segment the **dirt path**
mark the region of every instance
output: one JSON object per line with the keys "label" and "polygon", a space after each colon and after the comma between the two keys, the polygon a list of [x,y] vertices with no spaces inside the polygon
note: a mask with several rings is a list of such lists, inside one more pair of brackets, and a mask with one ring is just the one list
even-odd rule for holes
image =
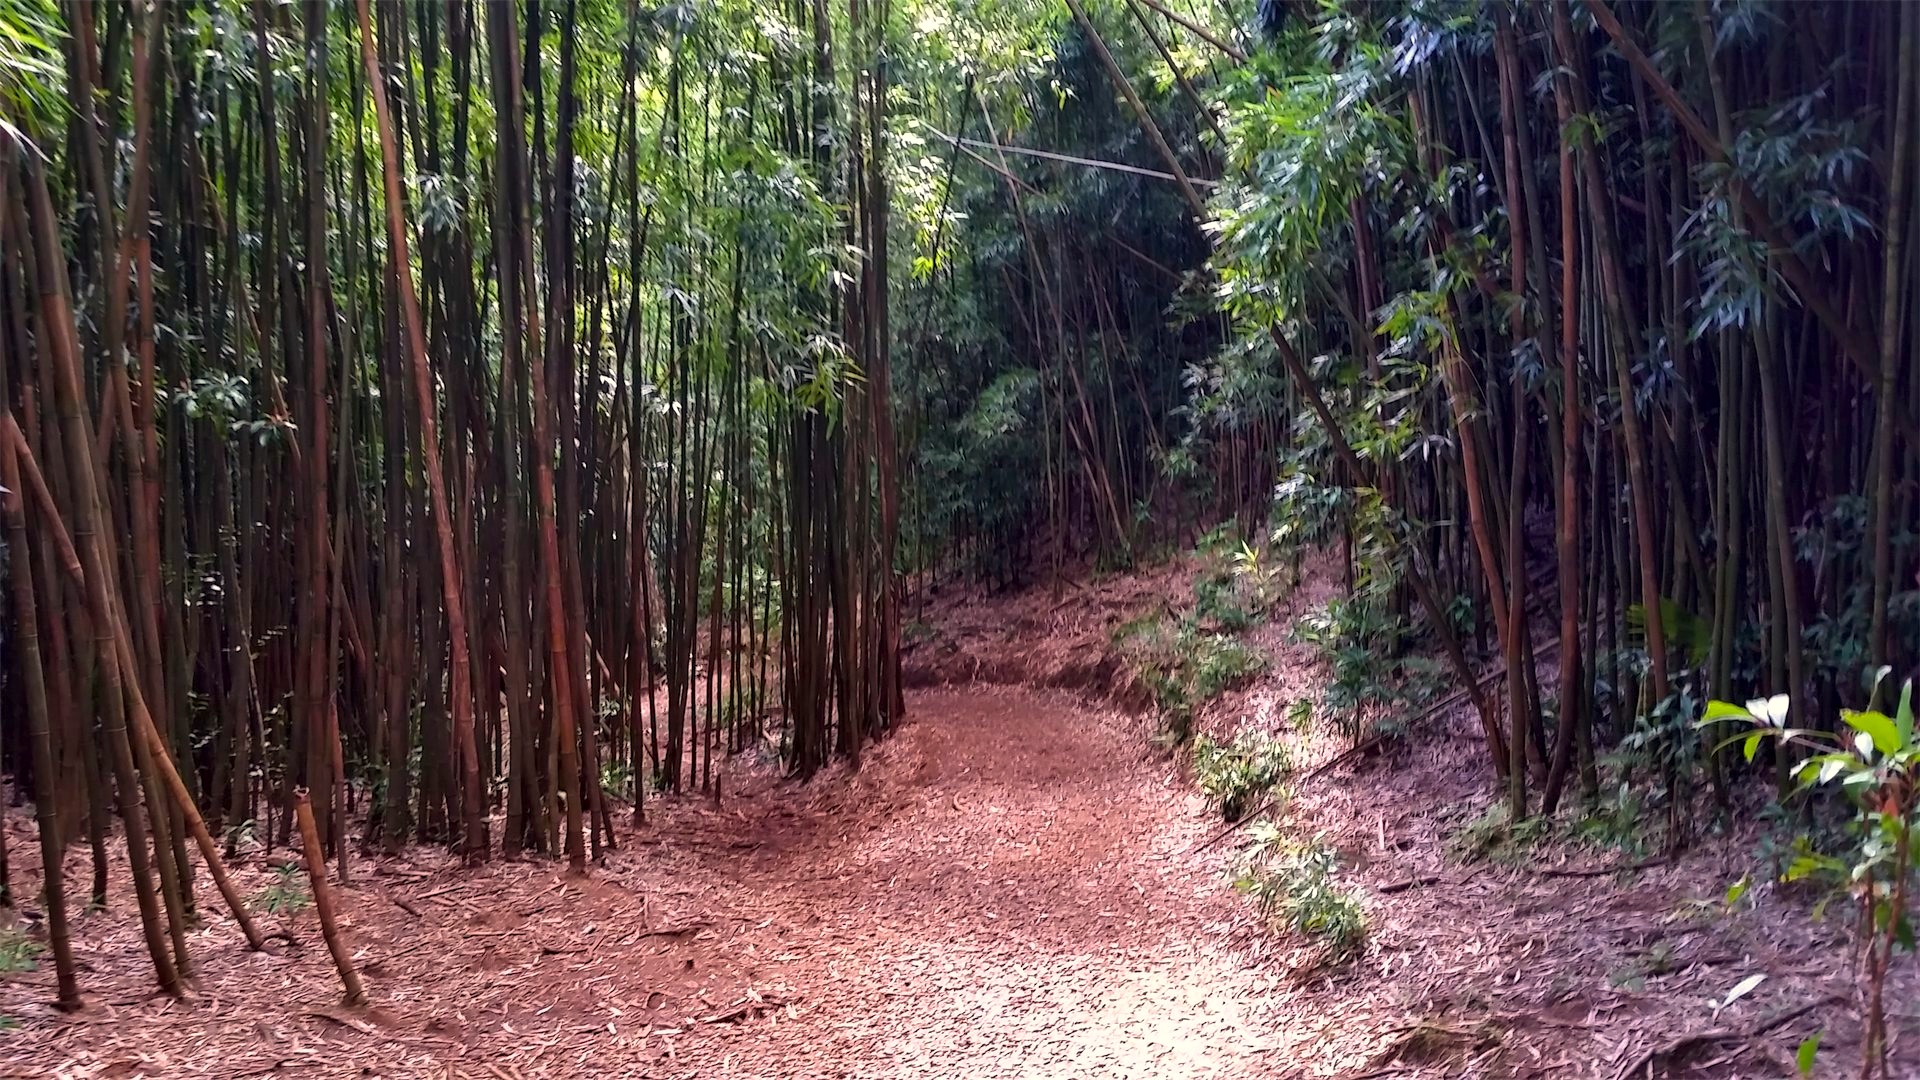
{"label": "dirt path", "polygon": [[748,1029],[735,1064],[702,1075],[937,1076],[1240,1076],[1259,1071],[1262,1055],[1233,959],[1222,951],[1224,933],[1240,913],[1214,873],[1194,868],[1188,853],[1202,834],[1194,809],[1132,722],[1019,691],[923,692],[913,702],[915,722],[860,778],[855,790],[867,805],[847,807],[851,829],[838,829],[833,812],[774,831],[734,901],[765,914],[790,957],[769,967],[814,1006],[805,1023]]}
{"label": "dirt path", "polygon": [[[461,871],[428,852],[362,866],[344,902],[375,1006],[359,1013],[342,1010],[309,911],[291,917],[306,946],[269,955],[246,953],[231,924],[213,912],[194,939],[200,993],[183,1004],[146,995],[131,904],[81,920],[95,1007],[70,1019],[44,1007],[46,971],[0,983],[0,1011],[21,1025],[0,1035],[0,1070],[23,1075],[223,1075],[781,1077],[1252,1077],[1276,1070],[1257,1021],[1253,978],[1238,961],[1249,915],[1220,878],[1218,857],[1194,852],[1212,823],[1137,722],[1044,693],[984,688],[916,692],[909,727],[869,751],[859,772],[823,777],[805,789],[745,767],[718,811],[701,799],[654,806],[654,819],[581,884],[542,860]],[[270,869],[242,868],[264,886]]]}

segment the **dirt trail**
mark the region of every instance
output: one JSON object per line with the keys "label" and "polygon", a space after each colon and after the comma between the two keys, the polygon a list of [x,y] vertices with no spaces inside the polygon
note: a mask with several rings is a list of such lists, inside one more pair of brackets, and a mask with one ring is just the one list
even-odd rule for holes
{"label": "dirt trail", "polygon": [[838,832],[832,813],[774,833],[735,900],[776,920],[801,920],[783,940],[794,959],[775,971],[814,1005],[810,1023],[750,1029],[733,1075],[1244,1076],[1262,1068],[1260,1044],[1225,937],[1241,913],[1213,870],[1195,866],[1189,853],[1204,835],[1204,823],[1134,722],[1029,692],[976,690],[919,693],[913,703],[915,722],[852,789],[869,805],[850,808],[852,831]]}
{"label": "dirt trail", "polygon": [[[131,904],[81,921],[95,1008],[69,1019],[45,1008],[41,972],[0,984],[0,1010],[21,1026],[0,1036],[0,1073],[28,1075],[221,1075],[780,1077],[1251,1077],[1278,1070],[1256,1018],[1255,977],[1240,963],[1250,916],[1220,877],[1218,856],[1196,852],[1212,822],[1163,756],[1152,753],[1141,722],[1045,693],[982,687],[914,693],[909,726],[868,752],[860,770],[823,777],[805,789],[743,764],[718,811],[703,800],[670,801],[582,884],[543,860],[461,870],[426,852],[364,865],[343,898],[375,1006],[359,1014],[334,1007],[336,988],[307,911],[292,918],[306,946],[270,955],[247,954],[231,924],[212,912],[194,941],[201,990],[187,1003],[146,996]],[[270,870],[242,868],[264,886]]]}

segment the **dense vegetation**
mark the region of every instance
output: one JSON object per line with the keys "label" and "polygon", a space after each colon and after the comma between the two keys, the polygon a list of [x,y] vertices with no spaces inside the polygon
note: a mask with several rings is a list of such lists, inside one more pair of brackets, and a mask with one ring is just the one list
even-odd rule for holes
{"label": "dense vegetation", "polygon": [[[345,870],[347,820],[381,843],[445,839],[478,859],[498,848],[586,854],[614,841],[609,801],[695,787],[720,797],[714,758],[766,742],[802,777],[898,721],[902,602],[955,575],[999,586],[1133,564],[1231,519],[1255,567],[1325,543],[1343,557],[1347,594],[1309,627],[1362,701],[1370,668],[1431,645],[1476,714],[1512,822],[1597,793],[1610,754],[1682,844],[1735,798],[1752,765],[1696,733],[1704,701],[1784,692],[1809,728],[1866,701],[1877,671],[1920,663],[1920,379],[1915,379],[1916,7],[1891,3],[1309,3],[1304,0],[777,4],[533,0],[520,4],[205,0],[165,5],[5,0],[0,17],[0,461],[10,491],[4,764],[34,796],[47,865],[85,836],[103,899],[110,809],[119,806],[160,982],[183,966],[192,884],[186,841],[287,843],[296,789],[310,789],[318,833]],[[1754,758],[1786,797],[1795,751],[1781,739]]]}

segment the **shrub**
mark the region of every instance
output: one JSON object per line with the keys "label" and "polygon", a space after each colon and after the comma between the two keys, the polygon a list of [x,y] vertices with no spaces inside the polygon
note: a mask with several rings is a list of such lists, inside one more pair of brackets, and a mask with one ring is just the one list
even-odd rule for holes
{"label": "shrub", "polygon": [[1336,956],[1350,954],[1364,941],[1367,929],[1364,909],[1354,891],[1342,887],[1336,882],[1337,858],[1331,849],[1317,839],[1302,845],[1288,845],[1277,826],[1263,823],[1252,827],[1254,842],[1234,885],[1255,900],[1268,916],[1282,921],[1296,931],[1321,942]]}
{"label": "shrub", "polygon": [[1429,659],[1399,656],[1409,631],[1405,621],[1392,614],[1378,597],[1362,596],[1348,599],[1338,598],[1296,621],[1290,639],[1295,643],[1313,646],[1332,674],[1322,692],[1318,706],[1345,736],[1357,740],[1369,733],[1364,727],[1365,720],[1385,709],[1420,704],[1432,699],[1444,681],[1444,672]]}
{"label": "shrub", "polygon": [[1216,634],[1202,634],[1187,647],[1195,697],[1204,702],[1244,682],[1264,667],[1264,658],[1256,650],[1228,636]]}
{"label": "shrub", "polygon": [[1287,777],[1291,770],[1290,757],[1283,742],[1264,736],[1243,736],[1231,743],[1220,743],[1202,734],[1194,740],[1193,763],[1200,788],[1227,822],[1237,822],[1254,808],[1254,803]]}
{"label": "shrub", "polygon": [[1147,614],[1120,625],[1113,633],[1114,646],[1134,675],[1154,696],[1164,739],[1174,745],[1182,745],[1190,738],[1192,718],[1202,706],[1242,682],[1265,666],[1262,654],[1228,635],[1201,630],[1193,618],[1176,622],[1165,614]]}

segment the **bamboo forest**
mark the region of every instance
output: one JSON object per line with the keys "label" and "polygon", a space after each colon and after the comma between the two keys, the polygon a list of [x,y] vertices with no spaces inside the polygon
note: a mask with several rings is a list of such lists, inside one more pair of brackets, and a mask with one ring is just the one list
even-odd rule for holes
{"label": "bamboo forest", "polygon": [[1913,958],[1920,761],[1920,1],[1869,0],[0,0],[0,1075],[522,1077],[1920,1077],[1920,964]]}

